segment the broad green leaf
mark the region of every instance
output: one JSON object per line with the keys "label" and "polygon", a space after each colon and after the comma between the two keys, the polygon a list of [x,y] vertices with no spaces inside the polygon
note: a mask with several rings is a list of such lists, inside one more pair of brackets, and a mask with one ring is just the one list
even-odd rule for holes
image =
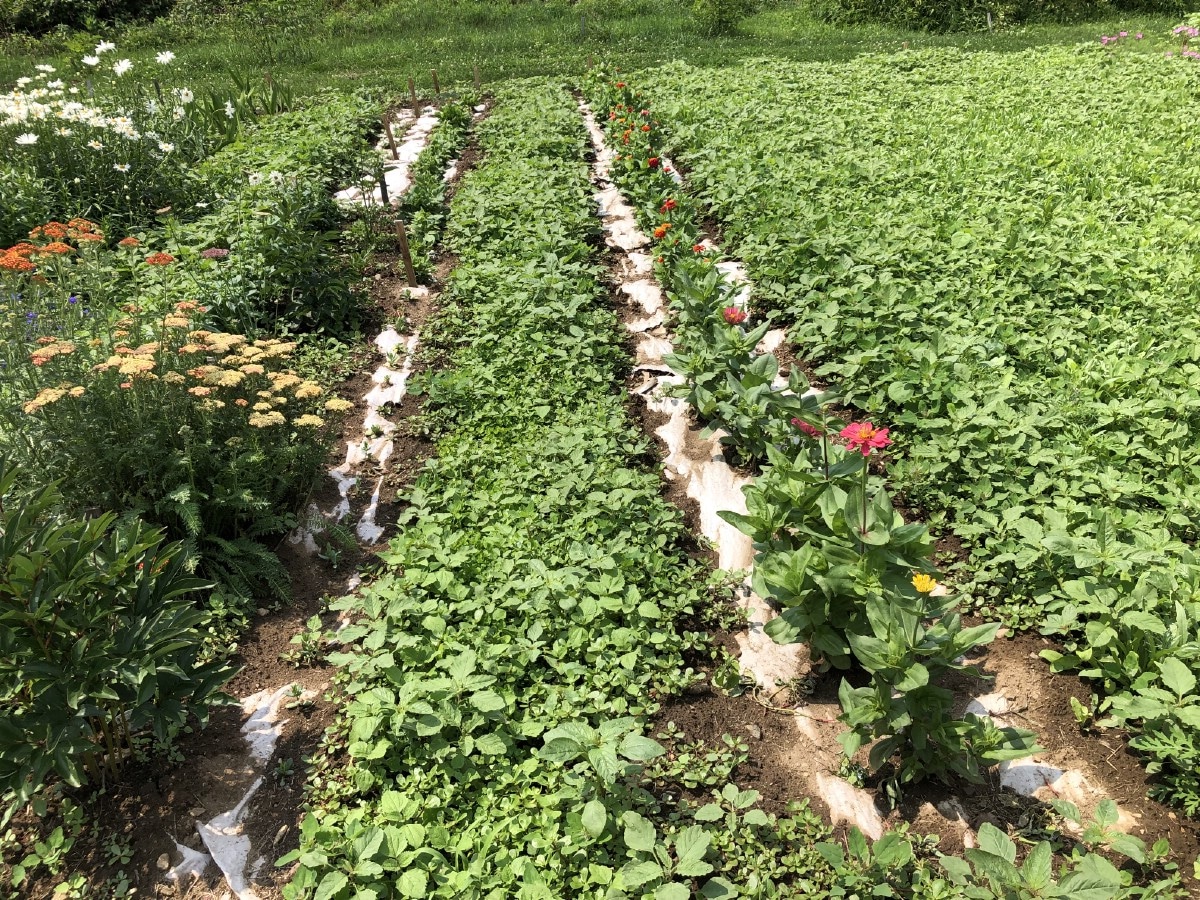
{"label": "broad green leaf", "polygon": [[1182,697],[1191,693],[1196,685],[1196,678],[1183,662],[1175,657],[1168,657],[1159,662],[1159,668],[1162,682],[1178,696]]}
{"label": "broad green leaf", "polygon": [[1027,887],[1033,891],[1037,892],[1049,885],[1052,875],[1052,851],[1049,843],[1044,841],[1037,844],[1029,853],[1022,866],[1021,873]]}
{"label": "broad green leaf", "polygon": [[604,831],[608,815],[605,806],[598,800],[594,799],[585,804],[581,819],[584,829],[593,837],[599,837]]}
{"label": "broad green leaf", "polygon": [[325,874],[318,885],[313,900],[331,900],[348,885],[348,878],[342,871],[330,871]]}
{"label": "broad green leaf", "polygon": [[417,869],[409,869],[402,873],[396,883],[397,888],[401,895],[408,898],[422,898],[426,896],[427,890],[427,876],[425,872]]}
{"label": "broad green leaf", "polygon": [[637,888],[646,883],[662,877],[663,873],[662,867],[656,862],[649,860],[643,860],[626,864],[618,871],[618,878],[624,887],[632,889]]}
{"label": "broad green leaf", "polygon": [[656,842],[656,832],[654,826],[646,819],[634,811],[628,811],[622,815],[622,821],[624,825],[624,840],[627,847],[632,850],[646,852],[653,850]]}

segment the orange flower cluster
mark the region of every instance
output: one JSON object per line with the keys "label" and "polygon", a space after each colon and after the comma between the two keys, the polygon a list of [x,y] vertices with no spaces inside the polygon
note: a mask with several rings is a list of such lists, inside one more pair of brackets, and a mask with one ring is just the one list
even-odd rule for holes
{"label": "orange flower cluster", "polygon": [[77,251],[68,241],[72,241],[79,245],[90,242],[102,242],[105,238],[94,222],[80,218],[72,218],[66,223],[52,221],[36,227],[30,231],[30,239],[38,243],[23,241],[9,248],[0,250],[0,269],[21,273],[35,272],[37,266],[30,258],[36,256],[68,255]]}
{"label": "orange flower cluster", "polygon": [[31,240],[47,239],[51,241],[76,240],[103,240],[103,236],[94,222],[81,218],[72,218],[66,223],[52,221],[36,227],[30,233]]}
{"label": "orange flower cluster", "polygon": [[160,252],[157,252],[152,254],[145,259],[145,264],[152,266],[163,266],[171,264],[175,261],[175,257],[169,254]]}
{"label": "orange flower cluster", "polygon": [[74,253],[75,249],[68,244],[61,241],[53,241],[37,249],[35,253],[58,255]]}

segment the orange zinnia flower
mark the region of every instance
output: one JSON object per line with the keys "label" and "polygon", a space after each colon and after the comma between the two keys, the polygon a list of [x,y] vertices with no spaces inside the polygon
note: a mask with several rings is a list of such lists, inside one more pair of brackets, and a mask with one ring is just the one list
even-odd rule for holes
{"label": "orange zinnia flower", "polygon": [[149,255],[145,260],[145,265],[159,266],[168,265],[174,262],[176,258],[166,253],[159,252]]}

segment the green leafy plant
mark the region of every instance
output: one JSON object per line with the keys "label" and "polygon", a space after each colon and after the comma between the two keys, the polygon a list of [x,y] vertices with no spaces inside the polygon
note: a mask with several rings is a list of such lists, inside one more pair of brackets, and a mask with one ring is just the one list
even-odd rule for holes
{"label": "green leafy plant", "polygon": [[208,585],[187,575],[180,545],[163,543],[161,534],[134,520],[119,524],[111,512],[88,520],[61,516],[62,497],[54,487],[43,488],[26,497],[17,491],[20,469],[0,461],[0,651],[0,702],[6,712],[0,724],[0,781],[19,803],[34,795],[52,772],[72,786],[101,781],[120,769],[136,735],[147,729],[165,743],[193,715],[204,721],[210,704],[222,701],[219,688],[234,672],[223,662],[201,662],[204,615],[190,599]]}

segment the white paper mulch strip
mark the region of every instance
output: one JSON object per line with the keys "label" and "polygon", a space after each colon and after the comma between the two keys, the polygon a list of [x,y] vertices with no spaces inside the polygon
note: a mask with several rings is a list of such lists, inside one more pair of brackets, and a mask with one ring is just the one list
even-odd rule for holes
{"label": "white paper mulch strip", "polygon": [[[719,511],[747,512],[742,489],[751,481],[733,470],[723,458],[718,432],[706,438],[690,424],[689,410],[684,400],[668,396],[667,389],[683,382],[662,360],[673,348],[671,337],[663,325],[666,314],[663,292],[652,276],[652,257],[641,250],[651,244],[637,224],[635,213],[611,179],[612,152],[588,105],[581,102],[580,108],[596,152],[592,178],[597,187],[596,198],[608,245],[619,252],[620,290],[645,316],[626,326],[635,337],[636,359],[634,370],[643,380],[631,393],[642,398],[648,409],[667,417],[655,433],[665,446],[664,477],[682,485],[699,510],[699,529],[717,551],[719,568],[734,572],[750,572],[755,555],[750,538],[719,517]],[[778,645],[765,634],[763,626],[777,614],[751,590],[748,577],[738,590],[738,601],[747,614],[747,630],[738,636],[741,666],[769,696],[806,671],[807,655],[803,645]],[[809,778],[812,790],[828,805],[832,820],[852,823],[873,839],[883,835],[883,822],[870,794],[841,779],[818,771]],[[731,304],[746,305],[751,287],[740,265],[722,262],[719,266],[737,286],[730,297]],[[769,335],[771,351],[784,339],[781,332]],[[816,737],[803,718],[796,718],[801,729]],[[671,165],[672,177],[679,181],[677,170]]]}
{"label": "white paper mulch strip", "polygon": [[[423,151],[438,120],[438,113],[435,107],[426,106],[418,118],[409,110],[403,110],[392,117],[393,136],[397,142],[397,157],[393,159],[385,134],[376,147],[376,151],[382,158],[382,171],[389,202],[395,203],[411,184],[410,168]],[[384,201],[378,184],[365,193],[362,186],[354,185],[334,194],[336,200],[347,204],[382,205]],[[367,173],[371,178],[376,173]]]}
{"label": "white paper mulch strip", "polygon": [[176,841],[176,850],[182,859],[166,872],[166,878],[180,885],[188,885],[214,864],[219,870],[237,900],[259,900],[251,884],[254,872],[265,863],[266,848],[255,848],[245,829],[251,800],[262,785],[266,769],[287,720],[283,715],[284,704],[291,698],[302,700],[315,698],[315,691],[304,691],[295,698],[293,682],[272,691],[261,691],[244,698],[241,703],[246,719],[241,730],[246,743],[246,755],[240,770],[229,769],[244,787],[236,805],[206,821],[195,821],[196,828],[207,852],[192,849]]}

